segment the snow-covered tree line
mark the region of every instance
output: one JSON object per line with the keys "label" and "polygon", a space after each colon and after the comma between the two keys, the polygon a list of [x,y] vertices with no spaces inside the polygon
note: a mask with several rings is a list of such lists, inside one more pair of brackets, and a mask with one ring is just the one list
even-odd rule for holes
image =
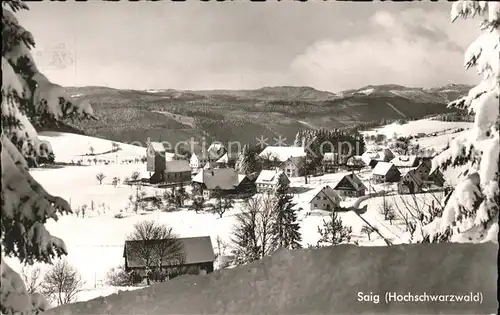
{"label": "snow-covered tree line", "polygon": [[422,236],[420,241],[429,242],[451,241],[456,242],[482,242],[491,241],[498,242],[499,184],[499,105],[500,81],[500,2],[492,1],[465,1],[461,0],[453,4],[451,14],[452,22],[459,18],[464,18],[482,17],[481,35],[470,45],[465,54],[464,66],[466,70],[475,67],[482,78],[481,82],[469,91],[468,95],[451,103],[450,106],[458,107],[467,111],[474,115],[474,126],[465,136],[454,138],[449,148],[436,157],[433,162],[433,168],[464,167],[465,171],[461,175],[460,181],[447,201],[440,216],[424,227]]}
{"label": "snow-covered tree line", "polygon": [[58,214],[71,212],[69,204],[61,198],[51,195],[30,175],[27,160],[35,160],[39,156],[48,156],[51,148],[39,140],[32,121],[39,119],[56,120],[69,119],[93,118],[93,111],[89,103],[74,104],[61,86],[51,83],[37,68],[30,51],[35,45],[32,35],[20,25],[14,14],[18,10],[28,9],[27,5],[19,0],[2,1],[2,97],[1,120],[2,124],[1,145],[2,185],[1,197],[2,201],[1,214],[1,243],[2,247],[0,305],[0,314],[25,314],[36,313],[47,307],[46,301],[41,295],[27,293],[26,289],[21,277],[5,263],[4,255],[18,258],[23,263],[32,264],[38,262],[50,263],[52,259],[67,253],[64,242],[53,236],[45,229],[44,224],[50,218],[57,220]]}
{"label": "snow-covered tree line", "polygon": [[302,129],[297,132],[296,137],[293,145],[298,147],[303,146],[308,146],[317,156],[322,157],[322,154],[329,152],[334,152],[339,153],[340,149],[342,154],[351,155],[359,154],[355,151],[363,152],[365,143],[362,135],[357,131],[348,131],[340,129],[327,130],[327,129]]}

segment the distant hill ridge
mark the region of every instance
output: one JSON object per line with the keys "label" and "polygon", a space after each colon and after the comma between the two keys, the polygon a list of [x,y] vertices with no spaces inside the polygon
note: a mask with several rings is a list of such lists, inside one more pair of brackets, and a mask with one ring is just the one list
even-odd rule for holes
{"label": "distant hill ridge", "polygon": [[436,101],[442,100],[442,95],[458,94],[462,95],[467,93],[473,87],[469,85],[459,84],[449,84],[441,87],[431,88],[408,87],[394,84],[386,84],[382,85],[368,85],[361,88],[345,90],[337,93],[326,91],[321,91],[309,86],[268,86],[255,89],[233,89],[193,90],[163,89],[137,90],[129,89],[118,89],[101,86],[65,87],[71,94],[83,94],[110,93],[122,91],[157,94],[157,96],[168,96],[178,98],[184,95],[196,95],[205,97],[216,96],[229,96],[243,98],[263,100],[306,100],[313,101],[337,99],[372,89],[376,93],[393,93],[396,91],[419,91],[437,97]]}
{"label": "distant hill ridge", "polygon": [[178,141],[200,140],[205,137],[209,141],[238,141],[242,143],[255,143],[255,138],[262,136],[269,139],[269,144],[273,144],[272,139],[280,137],[287,138],[286,144],[292,144],[298,129],[317,128],[334,129],[375,122],[418,119],[426,116],[447,113],[457,110],[447,108],[448,102],[467,94],[470,87],[465,85],[453,84],[430,89],[405,87],[398,85],[388,84],[386,85],[372,85],[337,93],[322,91],[306,86],[278,86],[244,90],[186,90],[166,89],[144,90],[118,89],[97,86],[75,87],[67,87],[68,92],[76,98],[85,98],[92,104],[99,121],[76,123],[73,127],[84,130],[86,134],[121,142],[144,141],[148,137],[156,141],[170,141],[174,146]]}

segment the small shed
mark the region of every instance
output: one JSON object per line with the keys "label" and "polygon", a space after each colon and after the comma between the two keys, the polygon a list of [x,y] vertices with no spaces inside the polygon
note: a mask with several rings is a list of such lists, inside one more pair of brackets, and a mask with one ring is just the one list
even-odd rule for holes
{"label": "small shed", "polygon": [[401,174],[399,170],[391,163],[379,161],[375,167],[372,172],[372,176],[374,183],[393,182],[398,182],[400,178]]}
{"label": "small shed", "polygon": [[[184,271],[183,273],[200,273],[202,270],[207,273],[213,273],[215,257],[210,236],[179,238],[183,251],[184,257],[172,259],[172,254],[166,250],[162,252],[164,256],[161,268],[167,272],[180,269]],[[126,241],[124,246],[123,257],[125,261],[125,271],[129,272],[133,271],[144,279],[147,274],[145,260],[146,257],[141,257],[141,252],[154,252],[156,247],[164,243],[172,242],[171,240],[161,239],[159,240],[152,240],[144,241],[140,240],[134,241]],[[168,243],[165,247],[168,248]]]}

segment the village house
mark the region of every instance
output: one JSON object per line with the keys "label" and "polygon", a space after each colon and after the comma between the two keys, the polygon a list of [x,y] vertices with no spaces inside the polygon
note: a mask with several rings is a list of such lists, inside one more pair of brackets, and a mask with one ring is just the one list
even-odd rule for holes
{"label": "village house", "polygon": [[227,152],[226,148],[222,144],[215,142],[210,145],[208,149],[198,149],[194,150],[191,155],[189,164],[193,172],[196,173],[203,168],[207,169],[219,167],[218,162]]}
{"label": "village house", "polygon": [[365,164],[370,166],[374,168],[378,162],[388,162],[395,158],[395,156],[393,152],[388,148],[384,148],[384,149],[377,151],[368,151],[364,152],[361,156],[361,158]]}
{"label": "village house", "polygon": [[202,170],[192,179],[193,189],[196,190],[201,191],[204,198],[209,198],[213,197],[214,193],[217,192],[225,195],[242,193],[251,191],[253,184],[245,175],[238,174],[233,168],[218,168],[216,169]]}
{"label": "village house", "polygon": [[392,163],[379,161],[376,165],[372,172],[372,177],[374,182],[376,183],[391,182],[395,182],[399,181],[401,173],[400,172]]}
{"label": "village house", "polygon": [[[166,151],[162,143],[158,142],[152,142],[149,137],[147,140],[146,173],[141,173],[141,179],[144,181],[152,183],[152,184],[164,182],[166,177],[165,176],[165,172],[167,168],[167,164],[173,161],[174,154],[167,152]],[[187,179],[188,182],[190,180],[190,176]]]}
{"label": "village house", "polygon": [[338,182],[334,188],[338,195],[342,197],[359,197],[364,196],[367,188],[363,183],[358,176],[352,173],[346,175]]}
{"label": "village house", "polygon": [[191,181],[191,169],[187,160],[174,160],[166,162],[166,167],[164,173],[164,177],[163,181],[167,184],[183,183],[187,183]]}
{"label": "village house", "polygon": [[281,164],[280,163],[279,169],[283,171],[289,178],[292,177],[297,177],[301,176],[300,171],[300,166],[302,162],[303,157],[291,157],[285,161]]}
{"label": "village house", "polygon": [[307,205],[306,210],[310,211],[318,209],[328,211],[333,211],[339,207],[340,203],[340,198],[338,194],[328,185],[324,185],[304,194],[303,200],[305,205]]}
{"label": "village house", "polygon": [[201,152],[193,152],[191,155],[190,159],[189,164],[193,172],[197,172],[200,169],[204,167],[209,160],[208,155],[208,153],[203,151],[199,151]]}
{"label": "village house", "polygon": [[229,159],[228,153],[226,153],[216,161],[217,167],[222,168],[228,167]]}
{"label": "village house", "polygon": [[393,152],[388,148],[385,148],[378,152],[377,151],[378,156],[377,160],[380,161],[384,162],[388,162],[392,160],[395,156]]}
{"label": "village house", "polygon": [[257,192],[266,192],[273,191],[281,181],[286,184],[290,183],[289,179],[283,171],[277,170],[262,170],[257,178],[255,182]]}
{"label": "village house", "polygon": [[[181,238],[179,240],[182,244],[184,255],[183,259],[172,261],[171,253],[165,252],[165,258],[162,263],[161,267],[167,274],[171,274],[180,270],[180,274],[198,274],[201,272],[211,273],[214,269],[214,265],[215,257],[210,236]],[[125,241],[123,256],[125,263],[125,272],[135,272],[142,279],[146,278],[147,272],[144,257],[140,257],[139,252],[148,252],[140,249],[154,248],[163,242],[169,242],[170,240],[161,239],[163,240],[153,240],[146,242],[141,240],[133,241]],[[154,267],[160,267],[158,262]]]}
{"label": "village house", "polygon": [[296,147],[274,146],[267,146],[259,155],[264,165],[263,164],[264,169],[273,169],[291,158],[306,158],[306,153],[304,147]]}
{"label": "village house", "polygon": [[393,164],[399,169],[401,169],[417,167],[419,163],[419,159],[417,156],[413,155],[398,155],[389,162]]}
{"label": "village house", "polygon": [[419,165],[417,166],[416,171],[419,175],[423,182],[423,187],[428,187],[432,186],[443,187],[446,181],[444,176],[441,171],[437,168],[431,172],[432,167],[432,163],[431,159],[423,159]]}
{"label": "village house", "polygon": [[371,151],[366,151],[361,155],[361,159],[365,165],[369,166],[372,170],[375,167],[378,162],[378,160],[379,156],[377,152]]}
{"label": "village house", "polygon": [[422,192],[423,184],[422,173],[419,173],[416,168],[414,168],[407,171],[406,173],[402,174],[400,181],[398,183],[398,194],[414,194]]}
{"label": "village house", "polygon": [[352,156],[347,159],[345,167],[348,171],[359,171],[364,168],[365,164],[361,156]]}
{"label": "village house", "polygon": [[323,172],[328,173],[334,173],[338,172],[340,163],[338,153],[329,152],[325,153],[324,153],[322,161]]}

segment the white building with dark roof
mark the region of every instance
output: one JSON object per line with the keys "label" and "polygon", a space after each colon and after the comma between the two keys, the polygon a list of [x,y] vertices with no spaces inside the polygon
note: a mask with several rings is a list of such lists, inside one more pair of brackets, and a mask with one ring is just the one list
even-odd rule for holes
{"label": "white building with dark roof", "polygon": [[257,178],[255,182],[257,192],[262,192],[271,191],[275,189],[281,180],[285,183],[289,184],[290,180],[283,171],[277,170],[262,170]]}
{"label": "white building with dark roof", "polygon": [[318,210],[333,211],[340,206],[340,198],[339,194],[332,189],[330,185],[323,185],[310,191],[306,192],[302,194],[297,198],[298,204],[301,204],[303,209],[310,211],[314,210]]}

